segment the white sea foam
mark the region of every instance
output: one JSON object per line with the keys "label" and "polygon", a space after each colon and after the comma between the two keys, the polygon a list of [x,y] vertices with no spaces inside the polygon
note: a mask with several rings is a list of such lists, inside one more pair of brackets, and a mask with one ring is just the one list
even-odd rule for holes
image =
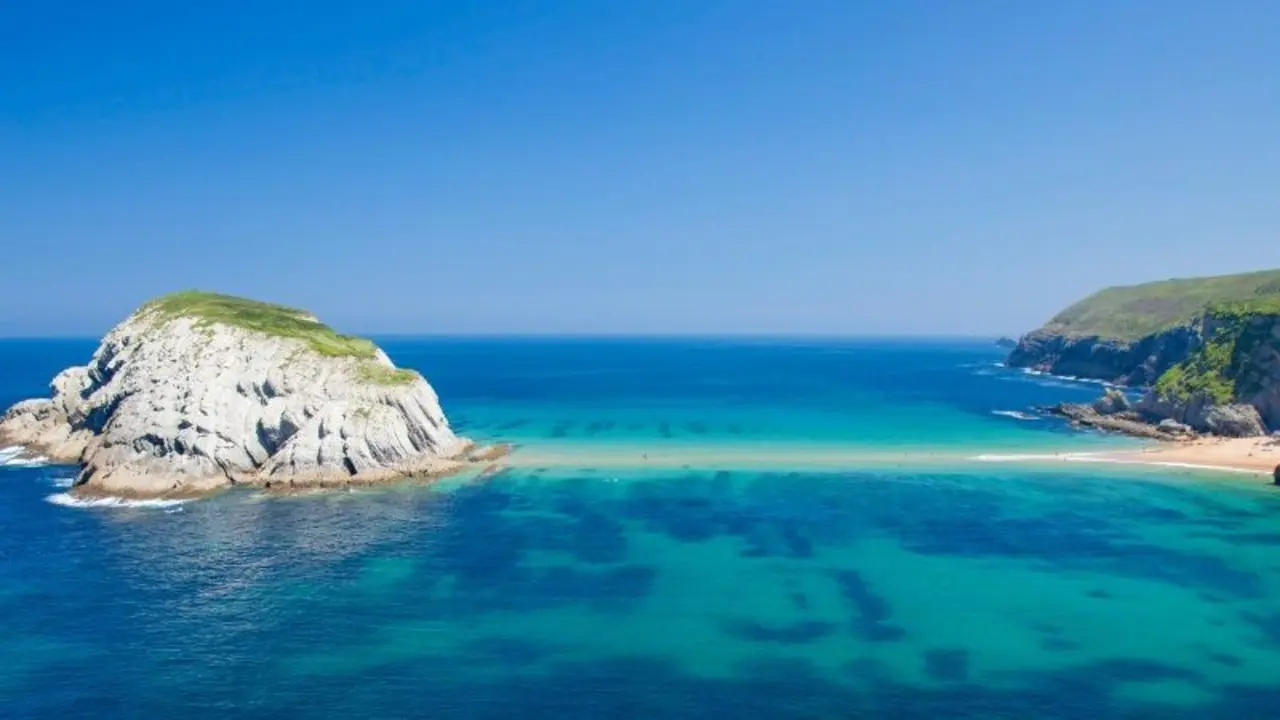
{"label": "white sea foam", "polygon": [[63,488],[70,488],[74,484],[75,478],[73,477],[60,477],[52,479],[51,484],[56,487]]}
{"label": "white sea foam", "polygon": [[1038,416],[1021,411],[1009,410],[993,410],[991,414],[1025,421],[1035,421],[1040,419]]}
{"label": "white sea foam", "polygon": [[1070,452],[1054,454],[983,454],[971,457],[970,460],[981,462],[1041,462],[1050,461],[1137,465],[1251,474],[1266,474],[1262,471],[1216,465],[1117,457],[1107,453]]}
{"label": "white sea foam", "polygon": [[1065,460],[1070,458],[1070,455],[1046,453],[1039,454],[981,454],[968,459],[980,462],[1029,462],[1055,460]]}
{"label": "white sea foam", "polygon": [[0,448],[0,466],[31,466],[47,464],[48,459],[42,456],[31,456],[25,455],[25,449],[17,446]]}
{"label": "white sea foam", "polygon": [[189,501],[185,499],[152,499],[140,500],[112,497],[82,498],[65,492],[50,495],[45,498],[50,503],[67,507],[90,508],[172,508]]}
{"label": "white sea foam", "polygon": [[40,456],[31,456],[25,455],[25,448],[15,447],[10,447],[0,448],[0,466],[15,467],[32,467],[45,465],[49,463],[48,457]]}
{"label": "white sea foam", "polygon": [[1127,392],[1133,393],[1138,392],[1131,388],[1100,379],[1055,374],[1030,368],[1019,368],[1020,373],[1040,380],[1054,380],[1069,383],[1095,385],[1110,388],[1115,388]]}
{"label": "white sea foam", "polygon": [[1066,458],[1072,461],[1154,466],[1213,471],[1252,474],[1269,474],[1265,471],[1216,465],[1180,462],[1118,458],[1102,456],[1082,455]]}

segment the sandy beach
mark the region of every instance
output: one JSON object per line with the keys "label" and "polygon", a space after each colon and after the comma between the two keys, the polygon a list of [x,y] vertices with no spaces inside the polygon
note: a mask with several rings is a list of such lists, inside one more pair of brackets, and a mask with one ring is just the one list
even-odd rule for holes
{"label": "sandy beach", "polygon": [[1270,474],[1280,463],[1280,445],[1274,438],[1210,438],[1181,443],[1164,443],[1137,451],[1103,454],[1096,457],[1100,460],[1112,460],[1120,462],[1135,462],[1151,464],[1193,466],[1239,470]]}

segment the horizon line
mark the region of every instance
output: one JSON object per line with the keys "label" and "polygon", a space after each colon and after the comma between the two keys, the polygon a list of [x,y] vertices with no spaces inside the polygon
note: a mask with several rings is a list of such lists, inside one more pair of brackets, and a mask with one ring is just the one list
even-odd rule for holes
{"label": "horizon line", "polygon": [[[998,340],[1004,338],[1016,339],[1022,334],[980,333],[851,333],[799,332],[517,332],[436,332],[394,331],[390,332],[358,332],[354,334],[368,338],[407,339],[545,339],[549,340],[564,339],[570,340],[683,339],[804,340],[909,340],[914,339],[937,340]],[[0,335],[0,341],[62,340],[73,341],[100,340],[103,335],[77,334],[26,335]]]}

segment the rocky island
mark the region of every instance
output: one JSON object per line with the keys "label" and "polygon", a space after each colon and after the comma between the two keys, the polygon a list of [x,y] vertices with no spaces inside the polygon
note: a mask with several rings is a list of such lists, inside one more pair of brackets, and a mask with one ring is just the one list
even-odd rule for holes
{"label": "rocky island", "polygon": [[80,465],[73,493],[132,497],[196,496],[237,484],[273,488],[334,487],[453,472],[470,461],[492,457],[453,433],[431,386],[416,371],[396,368],[384,352],[368,340],[339,334],[306,311],[206,292],[186,291],[149,301],[105,336],[87,366],[65,369],[51,382],[52,398],[21,401],[0,417],[0,446],[18,446],[56,462]]}

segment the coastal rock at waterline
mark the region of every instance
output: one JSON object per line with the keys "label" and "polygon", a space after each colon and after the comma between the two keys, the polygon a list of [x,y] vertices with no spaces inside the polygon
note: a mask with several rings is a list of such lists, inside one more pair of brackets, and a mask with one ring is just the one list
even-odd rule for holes
{"label": "coastal rock at waterline", "polygon": [[1242,403],[1217,404],[1211,399],[1198,394],[1183,402],[1162,397],[1157,392],[1150,392],[1138,403],[1137,410],[1145,417],[1164,420],[1169,419],[1189,426],[1198,432],[1227,437],[1248,437],[1261,436],[1267,433],[1266,426],[1256,406]]}
{"label": "coastal rock at waterline", "polygon": [[1204,408],[1197,419],[1207,432],[1224,437],[1252,437],[1266,435],[1266,430],[1259,412],[1254,406],[1246,404],[1232,404],[1228,405],[1215,405]]}
{"label": "coastal rock at waterline", "polygon": [[1164,372],[1183,358],[1200,343],[1200,336],[1194,327],[1176,327],[1134,341],[1093,335],[1078,335],[1059,327],[1046,327],[1029,333],[1021,338],[1006,360],[1009,367],[1024,367],[1059,375],[1100,379],[1123,385],[1138,386],[1151,384]]}
{"label": "coastal rock at waterline", "polygon": [[1092,403],[1093,410],[1102,415],[1114,415],[1132,410],[1131,404],[1126,396],[1118,390],[1114,389],[1109,389],[1101,396]]}
{"label": "coastal rock at waterline", "polygon": [[1194,430],[1188,425],[1179,422],[1170,418],[1167,418],[1160,421],[1156,426],[1159,431],[1176,436],[1184,436],[1194,434]]}
{"label": "coastal rock at waterline", "polygon": [[459,467],[471,444],[453,434],[431,386],[416,372],[397,369],[382,351],[366,340],[340,335],[302,311],[207,293],[180,293],[150,302],[106,335],[87,366],[65,370],[52,381],[53,398],[25,401],[14,406],[0,419],[0,446],[18,445],[57,461],[81,464],[74,491],[135,496],[198,494],[236,483],[278,486],[322,486],[381,481],[408,475],[446,473]]}
{"label": "coastal rock at waterline", "polygon": [[1130,411],[1108,415],[1099,413],[1092,404],[1062,403],[1047,409],[1048,413],[1067,418],[1073,425],[1090,427],[1105,431],[1118,433],[1158,440],[1173,440],[1182,439],[1182,435],[1172,433],[1162,428],[1144,421],[1138,413]]}

